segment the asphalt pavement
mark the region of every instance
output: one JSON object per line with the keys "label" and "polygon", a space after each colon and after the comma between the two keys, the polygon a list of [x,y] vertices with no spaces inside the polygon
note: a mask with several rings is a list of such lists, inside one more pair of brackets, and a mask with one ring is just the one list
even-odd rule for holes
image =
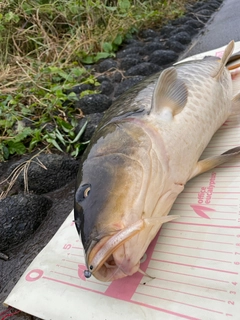
{"label": "asphalt pavement", "polygon": [[219,9],[212,17],[208,22],[202,33],[193,39],[193,40],[189,47],[183,55],[184,58],[193,55],[203,52],[211,50],[225,45],[232,40],[236,41],[240,41],[240,0],[225,0]]}

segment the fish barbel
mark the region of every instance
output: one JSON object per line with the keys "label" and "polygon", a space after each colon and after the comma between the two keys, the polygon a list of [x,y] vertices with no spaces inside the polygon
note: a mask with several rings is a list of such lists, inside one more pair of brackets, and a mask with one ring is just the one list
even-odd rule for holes
{"label": "fish barbel", "polygon": [[87,268],[84,273],[87,278],[93,274],[100,281],[110,281],[130,275],[140,270],[140,260],[163,223],[176,218],[172,215],[167,216],[177,196],[182,192],[187,181],[195,176],[236,157],[240,152],[240,147],[229,150],[223,154],[199,161],[200,156],[217,130],[231,114],[237,114],[240,110],[240,94],[234,96],[231,75],[226,66],[234,47],[233,40],[226,48],[222,59],[215,57],[206,57],[201,60],[181,63],[149,78],[137,85],[116,101],[104,116],[83,156],[77,180],[74,209],[76,228],[81,237],[84,248]]}

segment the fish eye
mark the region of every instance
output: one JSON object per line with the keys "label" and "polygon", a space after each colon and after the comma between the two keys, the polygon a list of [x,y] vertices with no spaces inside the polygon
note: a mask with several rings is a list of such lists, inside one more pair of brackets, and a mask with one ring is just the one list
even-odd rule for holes
{"label": "fish eye", "polygon": [[81,186],[77,189],[76,194],[76,200],[77,202],[81,202],[86,199],[89,195],[91,188],[91,184],[85,184]]}
{"label": "fish eye", "polygon": [[85,198],[89,195],[91,187],[90,189],[90,186],[88,187],[84,190],[84,198]]}

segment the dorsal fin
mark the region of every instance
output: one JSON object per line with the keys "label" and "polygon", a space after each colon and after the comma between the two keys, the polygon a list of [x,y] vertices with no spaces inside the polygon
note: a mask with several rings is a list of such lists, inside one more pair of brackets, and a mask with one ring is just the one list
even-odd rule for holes
{"label": "dorsal fin", "polygon": [[219,79],[220,78],[227,63],[234,49],[234,41],[232,40],[227,46],[222,57],[220,61],[220,68],[217,72],[216,75],[212,76],[217,79]]}
{"label": "dorsal fin", "polygon": [[174,67],[170,67],[163,71],[160,76],[157,82],[153,95],[152,105],[151,112],[155,112],[162,115],[164,120],[172,120],[173,116],[179,113],[187,103],[188,94],[188,90],[183,80],[179,79],[177,76],[177,72]]}

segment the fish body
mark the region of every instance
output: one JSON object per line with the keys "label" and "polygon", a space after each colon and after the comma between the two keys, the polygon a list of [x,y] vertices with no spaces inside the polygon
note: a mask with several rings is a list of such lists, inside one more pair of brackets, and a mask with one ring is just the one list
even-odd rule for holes
{"label": "fish body", "polygon": [[106,113],[83,156],[78,175],[74,209],[76,227],[81,236],[86,256],[86,278],[92,274],[101,281],[110,281],[133,274],[139,270],[141,258],[162,224],[177,217],[167,216],[177,196],[182,192],[187,181],[193,177],[235,157],[240,151],[237,147],[222,155],[199,161],[200,156],[217,130],[239,106],[239,95],[233,98],[231,74],[225,66],[232,52],[234,44],[232,41],[226,48],[223,58],[207,57],[202,60],[183,63],[167,69],[147,79],[119,98]]}

